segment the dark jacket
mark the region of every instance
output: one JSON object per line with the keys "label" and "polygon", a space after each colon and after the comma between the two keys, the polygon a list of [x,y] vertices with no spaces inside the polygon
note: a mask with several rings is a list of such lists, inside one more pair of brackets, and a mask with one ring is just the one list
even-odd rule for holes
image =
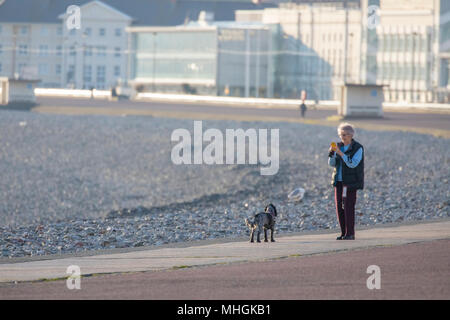
{"label": "dark jacket", "polygon": [[[363,153],[362,158],[359,164],[354,168],[349,168],[338,154],[336,154],[336,164],[332,176],[331,184],[336,187],[336,182],[338,170],[339,166],[342,166],[342,183],[352,189],[364,189],[364,151]],[[351,159],[356,152],[361,148],[364,150],[363,146],[359,143],[353,139],[347,151],[343,152]],[[342,147],[344,143],[340,142],[337,144],[339,149]]]}

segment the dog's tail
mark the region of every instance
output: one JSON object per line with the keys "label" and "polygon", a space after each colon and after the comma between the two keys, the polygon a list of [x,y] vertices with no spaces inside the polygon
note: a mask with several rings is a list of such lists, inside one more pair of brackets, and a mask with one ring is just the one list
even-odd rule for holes
{"label": "dog's tail", "polygon": [[248,229],[254,229],[256,226],[254,222],[253,223],[251,222],[246,218],[245,217],[245,221],[246,225],[250,228]]}

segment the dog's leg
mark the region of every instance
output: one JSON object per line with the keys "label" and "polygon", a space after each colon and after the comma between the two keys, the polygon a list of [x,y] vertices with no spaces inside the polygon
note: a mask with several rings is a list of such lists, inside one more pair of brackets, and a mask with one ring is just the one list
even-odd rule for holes
{"label": "dog's leg", "polygon": [[254,233],[255,227],[246,217],[245,222],[248,227],[249,227],[250,231],[250,242],[254,242]]}
{"label": "dog's leg", "polygon": [[271,228],[271,242],[275,242],[273,235],[274,237],[274,230],[275,229]]}
{"label": "dog's leg", "polygon": [[257,235],[257,242],[260,243],[261,242],[260,239],[261,230],[259,227]]}
{"label": "dog's leg", "polygon": [[258,229],[257,242],[261,242],[260,240],[260,236],[263,231],[264,227],[263,225],[259,224],[258,227]]}
{"label": "dog's leg", "polygon": [[267,230],[265,227],[264,229],[264,242],[268,242],[267,234]]}

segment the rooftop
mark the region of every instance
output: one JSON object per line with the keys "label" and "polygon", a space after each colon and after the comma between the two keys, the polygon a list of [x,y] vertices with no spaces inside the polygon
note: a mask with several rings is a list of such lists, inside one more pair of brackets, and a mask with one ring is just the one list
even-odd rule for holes
{"label": "rooftop", "polygon": [[[167,0],[163,1],[159,0],[129,0],[125,1],[121,0],[102,0],[103,3],[120,11],[133,18],[132,25],[141,26],[171,26],[183,24],[197,19],[201,11],[213,12],[216,21],[229,21],[234,20],[234,10],[245,10],[262,9],[270,7],[278,7],[274,4],[266,3],[257,4],[247,1],[224,1],[178,0]],[[67,7],[71,5],[76,5],[81,6],[94,0],[6,0],[0,6],[0,22],[13,23],[62,23],[58,16],[65,13]]]}

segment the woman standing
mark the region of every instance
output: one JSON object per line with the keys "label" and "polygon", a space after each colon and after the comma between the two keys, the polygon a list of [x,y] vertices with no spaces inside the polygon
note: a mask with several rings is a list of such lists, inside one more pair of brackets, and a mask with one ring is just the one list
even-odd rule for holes
{"label": "woman standing", "polygon": [[305,102],[307,95],[306,91],[304,90],[302,90],[301,93],[301,102],[302,102],[300,106],[301,116],[303,118],[305,117],[305,113],[307,109]]}
{"label": "woman standing", "polygon": [[356,194],[358,189],[363,189],[364,185],[364,149],[362,145],[353,139],[355,131],[354,127],[348,123],[341,123],[337,129],[338,134],[341,140],[337,145],[330,147],[328,163],[334,169],[331,183],[335,189],[335,198],[336,212],[341,230],[341,235],[336,240],[355,240],[355,234],[354,226],[355,222],[355,214]]}

